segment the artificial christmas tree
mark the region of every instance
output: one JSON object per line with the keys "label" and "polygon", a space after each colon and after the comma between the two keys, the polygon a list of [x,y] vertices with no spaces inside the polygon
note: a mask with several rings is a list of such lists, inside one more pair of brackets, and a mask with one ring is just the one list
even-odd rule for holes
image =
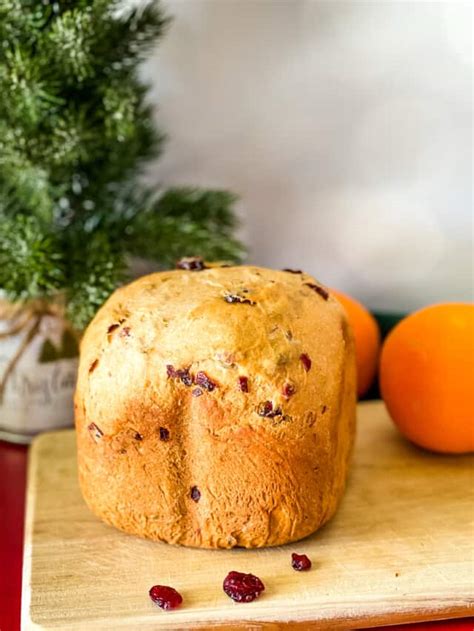
{"label": "artificial christmas tree", "polygon": [[[169,23],[156,1],[126,10],[115,0],[0,0],[0,163],[0,286],[4,297],[20,306],[13,319],[4,311],[4,322],[0,329],[0,341],[19,335],[17,347],[38,333],[44,318],[59,317],[63,309],[67,319],[60,336],[83,329],[98,307],[127,276],[131,256],[140,256],[168,266],[179,256],[199,254],[210,259],[239,260],[242,248],[232,235],[235,224],[232,206],[236,198],[228,192],[176,188],[168,191],[144,186],[140,178],[145,163],[159,155],[164,138],[153,126],[150,107],[146,102],[146,88],[136,76],[137,67]],[[6,380],[22,357],[15,349],[0,368],[0,395],[5,394]],[[46,337],[38,356],[48,356],[52,342]]]}

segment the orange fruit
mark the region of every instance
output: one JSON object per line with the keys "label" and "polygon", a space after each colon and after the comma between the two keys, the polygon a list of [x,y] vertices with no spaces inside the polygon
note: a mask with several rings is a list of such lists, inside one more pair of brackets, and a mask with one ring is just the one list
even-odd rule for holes
{"label": "orange fruit", "polygon": [[474,450],[474,304],[448,303],[430,306],[412,314],[400,322],[387,337],[382,350],[380,368],[380,383],[382,396],[393,420],[403,434],[417,445],[433,451],[449,453],[464,453]]}
{"label": "orange fruit", "polygon": [[331,290],[331,294],[335,296],[345,309],[354,334],[355,342],[357,373],[357,392],[359,397],[366,393],[372,384],[376,375],[380,348],[380,333],[378,325],[375,319],[365,307],[359,302],[343,293],[336,290]]}

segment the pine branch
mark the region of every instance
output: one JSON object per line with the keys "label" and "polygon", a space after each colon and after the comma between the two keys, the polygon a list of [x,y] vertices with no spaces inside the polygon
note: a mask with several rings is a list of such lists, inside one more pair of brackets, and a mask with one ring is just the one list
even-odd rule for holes
{"label": "pine branch", "polygon": [[240,261],[245,253],[241,244],[231,236],[236,226],[236,221],[231,209],[237,198],[229,192],[218,190],[206,190],[191,188],[174,188],[167,191],[144,213],[140,213],[128,227],[128,247],[131,254],[157,261],[164,265],[174,264],[177,259],[183,256],[199,255],[211,260],[223,260]]}
{"label": "pine branch", "polygon": [[[157,41],[164,33],[170,22],[170,18],[163,13],[159,3],[151,0],[140,6],[124,10],[122,0],[104,0],[96,4],[95,19],[99,36],[98,50],[101,55],[108,63],[113,65],[114,71],[121,70],[128,73],[132,67],[136,68],[139,63],[143,61]],[[115,15],[116,19],[110,20],[110,15]],[[99,45],[108,42],[104,47]]]}
{"label": "pine branch", "polygon": [[49,233],[37,218],[30,216],[19,215],[11,218],[3,217],[0,222],[0,287],[5,290],[9,298],[17,300],[51,296],[62,288],[64,281],[63,267],[64,263],[62,250],[58,241],[54,234]]}
{"label": "pine branch", "polygon": [[78,330],[84,328],[95,313],[117,286],[126,279],[126,269],[124,253],[108,240],[103,232],[99,231],[89,236],[87,243],[77,242],[69,243],[64,247],[69,253],[67,287],[67,312],[70,320]]}

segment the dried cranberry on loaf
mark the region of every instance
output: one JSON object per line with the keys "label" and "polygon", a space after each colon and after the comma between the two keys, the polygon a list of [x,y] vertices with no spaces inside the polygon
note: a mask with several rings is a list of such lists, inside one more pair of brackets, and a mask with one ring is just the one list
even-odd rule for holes
{"label": "dried cranberry on loaf", "polygon": [[279,545],[307,537],[331,518],[343,493],[355,430],[355,367],[352,335],[341,306],[320,283],[307,274],[245,266],[219,267],[202,263],[197,271],[188,264],[172,271],[148,275],[116,291],[96,315],[83,337],[76,397],[76,418],[80,488],[89,507],[100,519],[126,532],[160,541],[204,548],[257,547]]}

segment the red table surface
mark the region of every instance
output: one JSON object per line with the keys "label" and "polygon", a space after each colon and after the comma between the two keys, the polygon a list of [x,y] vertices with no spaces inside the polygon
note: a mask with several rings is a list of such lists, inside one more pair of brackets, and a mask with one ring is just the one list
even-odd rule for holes
{"label": "red table surface", "polygon": [[[21,587],[25,492],[26,478],[27,448],[0,441],[0,631],[19,631],[20,624]],[[405,631],[474,631],[474,618],[461,619],[409,625],[386,627],[387,631],[399,629]]]}

